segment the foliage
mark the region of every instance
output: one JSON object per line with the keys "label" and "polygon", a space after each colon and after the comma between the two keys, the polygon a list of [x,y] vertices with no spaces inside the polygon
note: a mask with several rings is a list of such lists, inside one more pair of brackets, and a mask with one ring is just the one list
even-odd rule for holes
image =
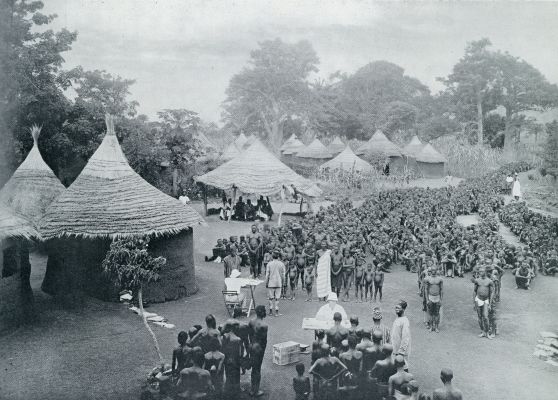
{"label": "foliage", "polygon": [[223,119],[238,130],[243,130],[248,133],[258,134],[264,132],[272,148],[277,150],[281,145],[283,138],[283,128],[286,118],[305,113],[305,107],[309,102],[310,91],[307,79],[310,73],[317,71],[318,57],[309,42],[303,41],[293,44],[285,43],[279,39],[263,41],[259,43],[259,48],[250,53],[249,67],[244,68],[241,72],[233,76],[226,91],[226,96]]}
{"label": "foliage", "polygon": [[111,278],[120,288],[134,291],[138,289],[144,284],[157,281],[159,280],[159,272],[166,263],[165,257],[153,257],[148,253],[149,238],[137,239],[117,239],[112,242],[105,258],[102,263],[102,267],[105,274]]}

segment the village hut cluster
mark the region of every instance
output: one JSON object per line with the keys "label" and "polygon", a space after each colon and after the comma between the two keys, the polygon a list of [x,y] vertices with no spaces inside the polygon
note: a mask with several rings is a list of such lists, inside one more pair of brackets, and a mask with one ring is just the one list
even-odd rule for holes
{"label": "village hut cluster", "polygon": [[[193,255],[193,227],[203,223],[202,217],[190,207],[163,193],[143,180],[128,164],[116,137],[112,117],[107,115],[107,132],[101,144],[78,177],[69,187],[65,188],[41,157],[37,143],[39,128],[33,128],[34,146],[24,161],[0,192],[0,224],[3,274],[8,267],[12,280],[0,280],[3,297],[10,290],[28,289],[27,296],[16,296],[21,301],[33,301],[29,281],[30,265],[28,247],[34,243],[43,241],[48,254],[47,269],[41,288],[49,294],[70,300],[84,292],[108,300],[116,300],[117,289],[101,274],[101,264],[113,239],[150,236],[150,254],[166,257],[167,262],[160,281],[146,286],[144,298],[148,301],[163,301],[177,298],[197,291]],[[22,314],[15,303],[2,305],[10,308],[11,317]]]}

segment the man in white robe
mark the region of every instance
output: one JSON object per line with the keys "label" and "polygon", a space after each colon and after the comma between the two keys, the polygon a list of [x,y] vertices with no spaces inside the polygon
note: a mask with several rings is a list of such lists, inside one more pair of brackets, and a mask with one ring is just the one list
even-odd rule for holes
{"label": "man in white robe", "polygon": [[327,300],[328,304],[321,307],[318,311],[315,317],[317,320],[328,321],[333,321],[333,317],[336,312],[340,313],[344,322],[348,317],[343,307],[337,303],[338,299],[336,293],[332,292],[328,295]]}

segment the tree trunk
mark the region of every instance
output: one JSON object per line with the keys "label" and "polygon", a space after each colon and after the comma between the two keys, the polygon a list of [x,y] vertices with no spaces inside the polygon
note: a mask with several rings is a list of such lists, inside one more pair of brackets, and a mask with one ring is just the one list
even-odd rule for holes
{"label": "tree trunk", "polygon": [[505,108],[506,112],[505,122],[504,143],[504,148],[508,148],[515,147],[516,135],[516,133],[512,127],[512,120],[513,114],[511,110],[507,107]]}
{"label": "tree trunk", "polygon": [[138,301],[142,320],[146,328],[150,334],[154,343],[155,349],[159,358],[159,361],[162,366],[164,363],[163,359],[157,338],[156,337],[156,336],[149,325],[144,313],[143,302],[142,291],[142,287],[140,286],[138,290]]}
{"label": "tree trunk", "polygon": [[176,167],[174,167],[172,173],[172,193],[174,197],[178,197],[178,168]]}
{"label": "tree trunk", "polygon": [[480,92],[477,96],[477,145],[482,147],[483,143],[483,119],[482,98]]}

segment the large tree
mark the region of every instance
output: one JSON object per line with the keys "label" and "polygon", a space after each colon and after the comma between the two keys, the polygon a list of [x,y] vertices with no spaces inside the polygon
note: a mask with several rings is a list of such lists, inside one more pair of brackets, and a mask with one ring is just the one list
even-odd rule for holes
{"label": "large tree", "polygon": [[249,66],[231,78],[226,94],[223,119],[238,130],[244,130],[250,133],[263,132],[272,148],[278,151],[283,139],[283,130],[285,122],[289,117],[304,114],[310,97],[308,78],[312,72],[317,72],[318,57],[309,42],[303,41],[294,44],[286,43],[279,39],[260,42],[258,48],[250,53]]}
{"label": "large tree", "polygon": [[[59,130],[65,118],[69,102],[62,92],[69,84],[61,75],[61,67],[64,61],[62,54],[70,49],[78,34],[64,29],[57,32],[42,28],[52,22],[56,15],[45,15],[40,12],[44,5],[41,1],[8,0],[0,2],[0,171],[10,172],[25,155],[32,146],[32,140],[29,136],[28,129],[33,123],[43,124],[40,147],[51,141],[52,136]],[[46,156],[46,160],[52,167],[52,158]]]}

